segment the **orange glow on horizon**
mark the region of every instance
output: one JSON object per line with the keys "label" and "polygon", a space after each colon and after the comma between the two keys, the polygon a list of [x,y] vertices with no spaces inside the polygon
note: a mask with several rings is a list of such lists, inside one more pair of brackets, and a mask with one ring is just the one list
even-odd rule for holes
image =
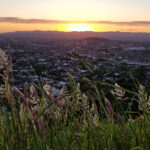
{"label": "orange glow on horizon", "polygon": [[48,31],[48,30],[53,31],[57,31],[70,32],[74,31],[81,32],[87,31],[98,32],[108,32],[112,31],[129,32],[146,32],[150,33],[150,26],[121,26],[117,25],[103,24],[96,24],[78,23],[73,22],[71,23],[63,23],[57,24],[59,23],[53,24],[34,24],[16,23],[0,23],[0,33],[8,32],[21,31],[31,31],[35,30]]}
{"label": "orange glow on horizon", "polygon": [[67,28],[67,31],[70,31],[68,32],[72,31],[76,31],[80,32],[87,31],[92,31],[95,29],[91,29],[93,28],[89,25],[87,24],[69,24]]}
{"label": "orange glow on horizon", "polygon": [[73,23],[69,24],[59,24],[55,25],[57,31],[70,32],[76,31],[77,32],[83,32],[88,31],[97,32],[101,32],[105,30],[102,25],[96,24],[91,24],[81,23],[83,24],[79,23]]}

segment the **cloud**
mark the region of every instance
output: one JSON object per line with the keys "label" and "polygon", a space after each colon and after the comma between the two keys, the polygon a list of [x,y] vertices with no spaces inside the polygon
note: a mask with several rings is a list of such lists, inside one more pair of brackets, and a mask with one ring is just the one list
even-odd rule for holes
{"label": "cloud", "polygon": [[[150,21],[138,21],[124,22],[119,22],[105,21],[95,21],[96,24],[106,24],[110,25],[108,24],[113,25],[126,26],[150,26]],[[94,23],[94,22],[93,21],[93,23]]]}
{"label": "cloud", "polygon": [[66,21],[61,21],[53,20],[39,19],[23,19],[16,17],[0,17],[0,23],[8,22],[9,23],[17,23],[32,24],[51,24],[62,23],[66,23]]}
{"label": "cloud", "polygon": [[0,17],[0,23],[17,23],[21,24],[19,23],[26,24],[65,24],[76,23],[81,24],[79,23],[95,24],[102,24],[111,25],[126,26],[150,26],[150,21],[139,21],[125,22],[121,22],[105,21],[64,21],[54,20],[38,19],[24,19],[16,17]]}

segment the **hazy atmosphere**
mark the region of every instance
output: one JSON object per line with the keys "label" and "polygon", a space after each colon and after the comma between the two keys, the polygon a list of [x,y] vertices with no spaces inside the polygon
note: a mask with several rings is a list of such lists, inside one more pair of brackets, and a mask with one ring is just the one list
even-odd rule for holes
{"label": "hazy atmosphere", "polygon": [[0,150],[150,150],[150,0],[0,0]]}
{"label": "hazy atmosphere", "polygon": [[0,32],[7,32],[29,30],[27,31],[36,30],[48,30],[63,31],[67,32],[72,31],[93,31],[98,32],[111,31],[134,32],[150,32],[150,10],[149,8],[150,4],[150,0],[131,0],[133,1],[127,0],[126,1],[120,0],[70,0],[31,0],[2,0],[0,7]]}

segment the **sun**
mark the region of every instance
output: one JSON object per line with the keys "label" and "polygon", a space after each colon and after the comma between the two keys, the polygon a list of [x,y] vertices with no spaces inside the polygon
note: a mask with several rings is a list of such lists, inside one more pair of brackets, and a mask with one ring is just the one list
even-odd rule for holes
{"label": "sun", "polygon": [[69,24],[68,29],[67,30],[71,32],[74,31],[80,32],[87,31],[92,31],[91,27],[87,24]]}

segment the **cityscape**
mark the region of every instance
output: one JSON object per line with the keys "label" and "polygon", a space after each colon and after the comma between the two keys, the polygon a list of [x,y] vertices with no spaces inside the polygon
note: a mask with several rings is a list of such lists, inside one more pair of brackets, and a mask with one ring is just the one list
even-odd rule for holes
{"label": "cityscape", "polygon": [[57,40],[49,39],[36,39],[28,40],[27,38],[17,39],[0,38],[0,45],[4,52],[11,58],[12,74],[11,82],[16,85],[20,89],[24,87],[25,82],[28,82],[30,84],[33,82],[37,83],[40,80],[46,84],[47,82],[54,87],[57,92],[64,86],[68,84],[68,78],[67,74],[70,73],[78,81],[82,78],[87,76],[89,72],[88,68],[83,64],[81,60],[73,55],[73,52],[85,57],[93,66],[93,71],[99,70],[103,70],[103,81],[108,80],[115,82],[121,75],[121,71],[119,70],[123,65],[127,69],[132,71],[136,69],[142,72],[141,76],[143,76],[141,80],[142,84],[147,85],[150,81],[150,46],[150,42],[141,42],[123,41],[111,40],[100,38],[95,38],[73,39],[74,40],[64,39]]}
{"label": "cityscape", "polygon": [[150,150],[150,0],[0,0],[0,150]]}

